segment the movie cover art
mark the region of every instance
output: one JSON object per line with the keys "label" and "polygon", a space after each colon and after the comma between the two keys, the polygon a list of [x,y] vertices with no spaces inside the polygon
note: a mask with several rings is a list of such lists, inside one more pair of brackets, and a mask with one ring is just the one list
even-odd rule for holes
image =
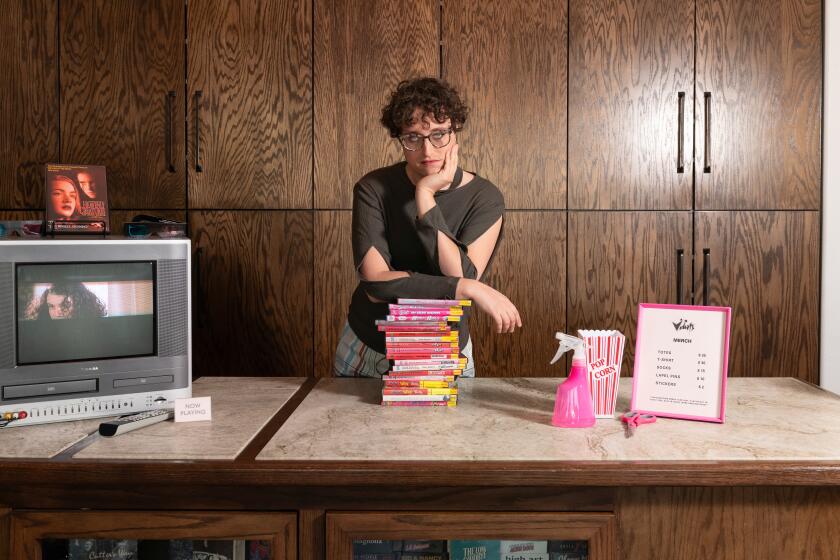
{"label": "movie cover art", "polygon": [[76,233],[110,233],[110,225],[105,166],[54,164],[46,164],[46,218],[49,231],[57,233],[61,232]]}

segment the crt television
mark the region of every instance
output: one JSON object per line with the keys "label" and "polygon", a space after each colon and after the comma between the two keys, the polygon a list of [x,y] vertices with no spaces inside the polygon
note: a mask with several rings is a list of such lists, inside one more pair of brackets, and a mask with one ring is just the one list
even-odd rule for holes
{"label": "crt television", "polygon": [[124,414],[171,406],[175,398],[191,397],[190,246],[189,239],[87,238],[75,239],[26,238],[0,241],[0,426],[9,427]]}

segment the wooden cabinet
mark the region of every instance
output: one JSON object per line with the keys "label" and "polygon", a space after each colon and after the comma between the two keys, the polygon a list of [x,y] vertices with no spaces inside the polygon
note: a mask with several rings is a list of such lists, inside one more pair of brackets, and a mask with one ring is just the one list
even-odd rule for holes
{"label": "wooden cabinet", "polygon": [[353,540],[377,539],[389,541],[430,539],[449,540],[453,539],[470,540],[502,539],[507,540],[549,540],[586,541],[588,545],[588,558],[595,560],[615,559],[620,557],[617,543],[615,517],[612,513],[593,513],[469,512],[328,512],[326,516],[326,558],[333,560],[353,560]]}
{"label": "wooden cabinet", "polygon": [[[70,511],[51,512],[17,512],[12,515],[11,557],[21,560],[39,560],[50,557],[46,554],[47,541],[76,539],[129,540],[138,541],[139,558],[167,558],[166,544],[159,541],[180,541],[217,540],[258,541],[270,549],[272,560],[297,560],[296,528],[297,522],[295,513],[192,512]],[[111,558],[106,552],[96,558]],[[148,549],[146,553],[141,552],[145,544]]]}
{"label": "wooden cabinet", "polygon": [[696,141],[696,208],[707,210],[763,209],[819,209],[821,181],[822,61],[822,3],[818,0],[766,0],[759,2],[744,2],[740,0],[697,0]]}
{"label": "wooden cabinet", "polygon": [[586,0],[570,2],[569,27],[569,209],[622,209],[639,210],[692,208],[692,119],[694,76],[694,0],[663,2],[656,0]]}
{"label": "wooden cabinet", "polygon": [[621,372],[624,377],[632,375],[635,344],[636,323],[639,303],[691,303],[691,257],[692,235],[691,212],[572,212],[569,217],[569,247],[568,330],[573,333],[580,329],[619,329],[626,337],[624,358]]}
{"label": "wooden cabinet", "polygon": [[442,9],[442,76],[458,90],[472,107],[464,132],[459,135],[461,167],[475,171],[493,182],[505,193],[507,208],[546,209],[562,209],[566,207],[567,103],[567,5],[563,3],[534,0],[511,2],[500,0],[477,2],[470,0],[445,0]]}
{"label": "wooden cabinet", "polygon": [[312,29],[311,4],[303,0],[220,2],[202,0],[190,3],[187,36],[188,65],[187,100],[189,203],[192,209],[299,209],[312,207],[311,171],[312,167]]}
{"label": "wooden cabinet", "polygon": [[524,326],[511,334],[497,334],[495,324],[487,314],[477,310],[472,311],[470,328],[477,376],[494,377],[566,376],[567,372],[562,366],[548,364],[557,348],[554,332],[566,330],[566,212],[529,212],[509,212],[505,218],[503,238],[483,281],[506,295],[518,309]]}
{"label": "wooden cabinet", "polygon": [[313,366],[313,295],[312,214],[307,211],[216,212],[190,212],[191,234],[195,248],[193,279],[194,292],[193,313],[193,376],[226,375],[301,376],[311,375]]}
{"label": "wooden cabinet", "polygon": [[0,186],[0,209],[35,209],[44,207],[44,163],[59,160],[58,85],[56,31],[58,11],[57,0],[28,0],[4,3],[0,15],[0,33],[4,37],[0,57],[0,67],[4,76],[0,83]]}
{"label": "wooden cabinet", "polygon": [[733,376],[793,376],[815,384],[819,383],[819,228],[819,213],[802,211],[776,212],[696,212],[696,255],[695,268],[698,302],[732,307],[729,372]]}
{"label": "wooden cabinet", "polygon": [[330,209],[349,209],[352,205],[352,187],[366,172],[401,160],[402,154],[398,144],[379,123],[381,111],[390,93],[400,81],[414,77],[439,75],[439,0],[369,0],[362,4],[349,0],[315,0],[315,36],[314,49],[315,69],[314,146],[315,208]]}
{"label": "wooden cabinet", "polygon": [[60,38],[61,146],[60,160],[66,163],[103,165],[107,167],[108,194],[111,207],[119,209],[152,208],[185,208],[184,135],[184,2],[176,0],[156,0],[145,2],[98,0],[68,0],[61,3],[58,34]]}

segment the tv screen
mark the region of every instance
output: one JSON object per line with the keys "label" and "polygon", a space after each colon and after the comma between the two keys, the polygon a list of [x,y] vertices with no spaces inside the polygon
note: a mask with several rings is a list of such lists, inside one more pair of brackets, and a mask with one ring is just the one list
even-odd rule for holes
{"label": "tv screen", "polygon": [[109,262],[93,263],[16,264],[16,279],[17,365],[155,355],[156,350],[154,262]]}

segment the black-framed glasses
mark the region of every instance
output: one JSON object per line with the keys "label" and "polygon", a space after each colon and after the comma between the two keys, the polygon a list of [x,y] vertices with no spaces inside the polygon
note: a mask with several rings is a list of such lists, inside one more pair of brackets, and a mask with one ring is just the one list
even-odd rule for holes
{"label": "black-framed glasses", "polygon": [[413,151],[420,149],[427,138],[435,148],[443,148],[449,144],[453,130],[452,128],[431,131],[429,135],[424,135],[416,133],[401,134],[398,138],[401,144],[406,150]]}

